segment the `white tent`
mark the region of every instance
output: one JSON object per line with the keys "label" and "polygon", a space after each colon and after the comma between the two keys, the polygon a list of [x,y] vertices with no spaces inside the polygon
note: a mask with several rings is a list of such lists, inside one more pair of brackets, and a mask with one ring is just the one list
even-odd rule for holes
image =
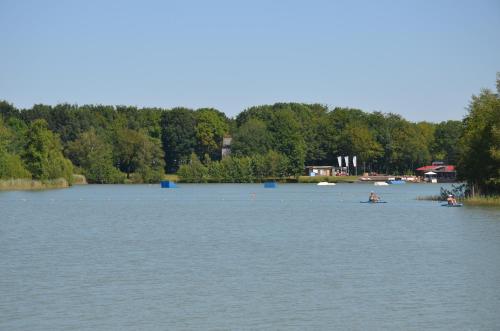
{"label": "white tent", "polygon": [[428,172],[426,172],[425,175],[436,175],[437,173],[430,171]]}

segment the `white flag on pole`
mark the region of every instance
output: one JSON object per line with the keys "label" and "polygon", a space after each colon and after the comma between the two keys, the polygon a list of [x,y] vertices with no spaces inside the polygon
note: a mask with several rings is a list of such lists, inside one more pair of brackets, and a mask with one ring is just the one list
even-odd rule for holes
{"label": "white flag on pole", "polygon": [[337,159],[339,167],[342,167],[342,157],[340,156],[338,156]]}
{"label": "white flag on pole", "polygon": [[346,167],[349,167],[349,156],[345,156],[344,158],[345,160]]}
{"label": "white flag on pole", "polygon": [[357,167],[357,156],[354,156],[352,162],[353,162],[353,166],[356,167]]}

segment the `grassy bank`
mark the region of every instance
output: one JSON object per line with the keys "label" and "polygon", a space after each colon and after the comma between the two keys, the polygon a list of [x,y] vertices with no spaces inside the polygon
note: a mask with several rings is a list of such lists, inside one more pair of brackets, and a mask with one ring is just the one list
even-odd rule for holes
{"label": "grassy bank", "polygon": [[73,184],[78,185],[83,185],[88,184],[85,176],[80,174],[73,174]]}
{"label": "grassy bank", "polygon": [[16,179],[0,180],[0,190],[33,190],[54,189],[65,188],[69,187],[68,181],[62,178],[57,179],[40,181],[39,180],[23,179]]}
{"label": "grassy bank", "polygon": [[164,176],[164,180],[172,181],[177,182],[179,182],[180,179],[178,175],[174,174],[167,174],[165,175]]}
{"label": "grassy bank", "polygon": [[437,195],[430,195],[426,196],[417,196],[416,200],[433,201],[444,201],[444,200],[441,196]]}
{"label": "grassy bank", "polygon": [[[500,206],[500,196],[474,196],[476,197],[458,198],[456,201],[461,202],[467,205],[476,206]],[[438,201],[446,201],[446,199],[438,195],[431,195],[429,196],[418,196],[415,200]]]}
{"label": "grassy bank", "polygon": [[477,196],[473,197],[469,197],[462,200],[465,204],[469,205],[482,206],[500,206],[500,196]]}
{"label": "grassy bank", "polygon": [[298,182],[301,183],[317,183],[321,182],[340,183],[350,183],[357,182],[358,180],[358,176],[299,176],[298,178]]}

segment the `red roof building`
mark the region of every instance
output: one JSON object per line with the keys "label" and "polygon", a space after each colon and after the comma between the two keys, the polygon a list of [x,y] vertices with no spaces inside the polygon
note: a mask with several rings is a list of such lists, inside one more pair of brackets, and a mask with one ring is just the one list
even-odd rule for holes
{"label": "red roof building", "polygon": [[[454,165],[446,165],[442,162],[433,162],[432,165],[429,165],[418,168],[416,170],[417,175],[424,177],[432,177],[437,178],[437,182],[452,182],[456,181],[456,170]],[[425,175],[430,172],[436,175]]]}

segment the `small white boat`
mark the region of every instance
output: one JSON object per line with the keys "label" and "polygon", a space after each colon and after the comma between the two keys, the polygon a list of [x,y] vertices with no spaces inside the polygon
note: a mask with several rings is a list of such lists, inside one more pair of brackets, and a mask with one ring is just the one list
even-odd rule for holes
{"label": "small white boat", "polygon": [[386,182],[380,181],[378,181],[374,183],[374,186],[388,186],[390,185]]}
{"label": "small white boat", "polygon": [[320,182],[316,184],[319,186],[333,186],[337,184],[334,183],[324,182]]}

